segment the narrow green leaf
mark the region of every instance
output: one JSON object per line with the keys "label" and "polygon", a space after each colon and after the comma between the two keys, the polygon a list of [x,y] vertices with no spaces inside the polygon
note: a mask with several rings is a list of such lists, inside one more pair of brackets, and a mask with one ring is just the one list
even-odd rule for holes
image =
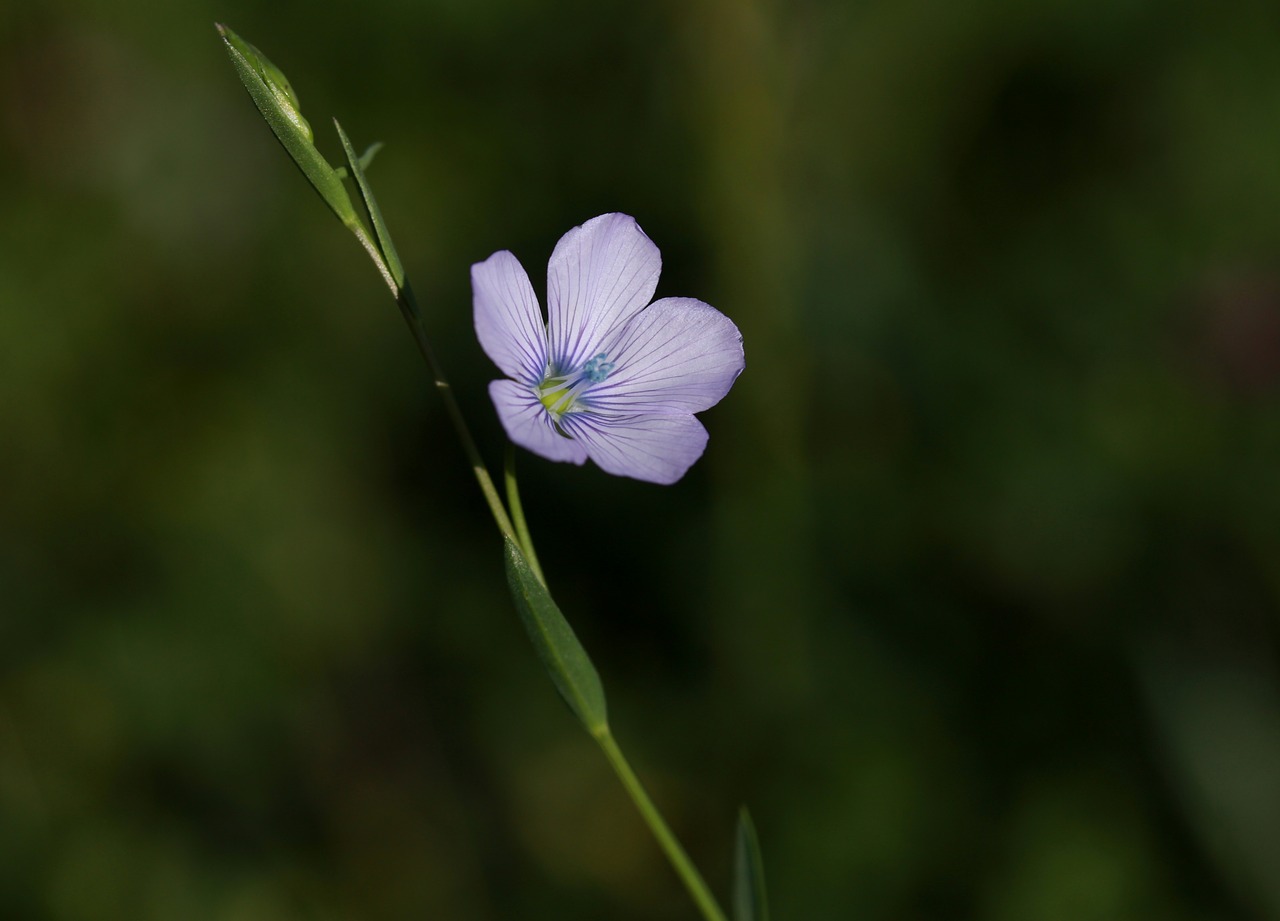
{"label": "narrow green leaf", "polygon": [[380,151],[384,145],[379,141],[371,144],[359,158],[359,164],[362,170],[367,171],[374,158]]}
{"label": "narrow green leaf", "polygon": [[242,39],[228,27],[218,24],[217,28],[224,42],[239,77],[264,119],[293,161],[339,219],[348,226],[360,221],[338,175],[314,146],[310,127],[299,111],[297,97],[284,74],[252,45]]}
{"label": "narrow green leaf", "polygon": [[505,538],[505,563],[508,582],[514,602],[539,657],[562,697],[589,733],[597,737],[608,729],[605,697],[599,677],[585,650],[544,586],[533,573],[518,546],[509,538]]}
{"label": "narrow green leaf", "polygon": [[[373,142],[358,159],[362,170],[368,171],[369,167],[376,155],[384,146],[382,142]],[[343,179],[347,178],[348,172],[347,167],[337,167],[335,170],[336,175]]]}
{"label": "narrow green leaf", "polygon": [[[404,287],[404,272],[375,198],[364,172],[365,158],[357,157],[349,139],[335,118],[334,123],[340,137],[348,162],[351,173],[356,179],[366,210],[373,225],[379,247],[385,262],[397,286]],[[367,150],[365,156],[371,160],[380,144]]]}
{"label": "narrow green leaf", "polygon": [[735,843],[734,870],[734,921],[769,921],[763,867],[757,834],[747,808],[743,807],[740,811]]}

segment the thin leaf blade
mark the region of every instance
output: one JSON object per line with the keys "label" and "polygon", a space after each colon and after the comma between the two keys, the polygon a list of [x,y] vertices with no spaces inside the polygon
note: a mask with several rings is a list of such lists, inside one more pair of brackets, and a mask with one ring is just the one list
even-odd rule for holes
{"label": "thin leaf blade", "polygon": [[405,282],[404,271],[374,195],[365,175],[364,168],[381,147],[380,143],[370,148],[363,157],[358,157],[348,137],[335,118],[334,123],[342,143],[351,173],[355,178],[367,212],[373,225],[379,248],[389,271],[397,286],[403,287]]}
{"label": "thin leaf blade", "polygon": [[743,807],[740,811],[735,842],[734,869],[734,887],[733,896],[735,921],[768,921],[769,917],[764,878],[763,863],[756,831],[747,808]]}
{"label": "thin leaf blade", "polygon": [[519,547],[509,538],[505,538],[505,564],[509,587],[517,610],[539,657],[563,699],[588,732],[597,737],[608,730],[605,695],[597,672],[588,655],[545,587],[534,574]]}

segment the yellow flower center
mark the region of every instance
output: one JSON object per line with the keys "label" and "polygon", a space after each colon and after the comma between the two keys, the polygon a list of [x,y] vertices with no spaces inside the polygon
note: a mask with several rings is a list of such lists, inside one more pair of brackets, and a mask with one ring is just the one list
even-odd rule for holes
{"label": "yellow flower center", "polygon": [[548,378],[541,383],[538,388],[540,401],[545,408],[556,417],[560,416],[571,408],[574,402],[574,390],[567,385],[567,378]]}

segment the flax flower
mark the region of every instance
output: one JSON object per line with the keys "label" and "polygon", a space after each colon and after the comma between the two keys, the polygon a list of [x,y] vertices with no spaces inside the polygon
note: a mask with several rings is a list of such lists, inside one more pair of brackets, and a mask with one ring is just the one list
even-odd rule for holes
{"label": "flax flower", "polygon": [[472,267],[476,332],[485,352],[508,378],[490,383],[489,393],[511,441],[548,459],[582,464],[589,458],[609,473],[661,484],[677,482],[704,451],[709,436],[693,413],[708,409],[725,396],[745,365],[741,334],[735,325],[714,307],[693,298],[664,298],[651,302],[662,266],[659,251],[630,215],[605,214],[567,232],[555,247],[548,266],[548,317],[546,322],[527,274],[512,253],[503,250]]}

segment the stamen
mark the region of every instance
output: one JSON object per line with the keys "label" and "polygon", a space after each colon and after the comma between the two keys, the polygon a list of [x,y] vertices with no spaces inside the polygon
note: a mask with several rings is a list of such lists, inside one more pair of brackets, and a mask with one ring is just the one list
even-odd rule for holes
{"label": "stamen", "polygon": [[579,395],[590,389],[591,385],[603,382],[615,368],[615,363],[607,360],[606,353],[599,353],[585,362],[579,375],[551,376],[544,379],[537,387],[537,395],[543,406],[557,419],[566,413],[574,410]]}
{"label": "stamen", "polygon": [[584,364],[582,374],[593,383],[602,383],[615,368],[615,363],[608,361],[606,353],[599,353]]}

